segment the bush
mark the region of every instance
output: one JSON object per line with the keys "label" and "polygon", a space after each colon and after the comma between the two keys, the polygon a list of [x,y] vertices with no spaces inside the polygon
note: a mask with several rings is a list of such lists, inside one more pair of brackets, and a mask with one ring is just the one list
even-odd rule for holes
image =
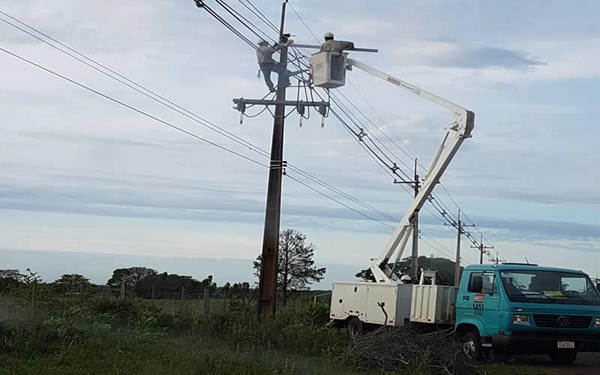
{"label": "bush", "polygon": [[0,352],[13,352],[23,357],[31,358],[38,354],[44,354],[55,353],[66,349],[82,341],[85,335],[83,330],[76,326],[72,322],[59,318],[51,318],[41,321],[32,321],[13,326],[6,324],[0,325]]}
{"label": "bush", "polygon": [[256,309],[239,300],[234,299],[229,302],[227,311],[216,312],[200,319],[198,328],[211,334],[230,339],[236,344],[251,344],[286,350],[297,353],[319,355],[332,352],[332,348],[338,346],[344,340],[341,334],[335,330],[325,327],[328,317],[328,306],[311,302],[303,305],[299,312],[291,309],[281,309],[272,320],[267,320],[261,324],[256,320]]}

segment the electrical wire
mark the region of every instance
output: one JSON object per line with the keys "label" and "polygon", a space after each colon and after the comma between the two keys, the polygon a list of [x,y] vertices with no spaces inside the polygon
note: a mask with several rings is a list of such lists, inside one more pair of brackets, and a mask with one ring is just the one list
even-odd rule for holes
{"label": "electrical wire", "polygon": [[[202,121],[201,125],[205,126],[210,125],[210,129],[258,152],[264,156],[270,156],[267,152],[217,125],[178,105],[172,101],[152,91],[112,69],[96,61],[52,37],[4,12],[0,11],[0,13],[12,19],[20,24],[52,41],[62,47],[62,49],[30,32],[1,18],[0,20],[48,45],[86,65],[140,93],[149,98],[163,105],[170,104],[168,107],[185,116],[197,122],[197,118]],[[397,221],[398,219],[372,206],[365,203],[340,189],[293,165],[288,164],[288,169],[292,170],[302,175],[321,186],[326,188],[379,215],[390,221]],[[165,101],[160,103],[159,99]],[[196,118],[196,119],[190,117],[190,115]]]}
{"label": "electrical wire", "polygon": [[[367,116],[359,109],[340,91],[340,95],[346,99],[360,113],[379,131],[383,134],[385,138],[398,148],[404,154],[409,157],[413,156],[407,150],[399,145],[399,142],[397,142],[386,134]],[[439,204],[436,210],[446,219],[452,224],[456,225],[457,219],[453,218],[452,214],[449,214],[450,210],[438,199]],[[440,184],[453,203],[473,225],[475,229],[480,235],[483,240],[485,238],[478,227],[474,226],[473,221],[467,216],[447,190],[443,184]],[[318,39],[304,20],[303,18],[295,8],[292,3],[290,3],[292,10],[303,25],[318,43]],[[474,245],[478,244],[477,240],[473,238],[472,234],[466,230],[465,234]],[[368,105],[374,110],[374,109],[358,89],[352,84],[354,88]],[[401,160],[403,159],[396,157],[399,161],[407,167],[409,167]],[[385,146],[386,150],[391,151]],[[354,131],[351,132],[356,135]],[[381,116],[378,117],[382,120]],[[397,135],[393,135],[397,138]]]}
{"label": "electrical wire", "polygon": [[[257,30],[261,30],[258,28],[251,22],[246,18],[244,17],[238,12],[234,10],[229,5],[225,4],[221,1],[217,2],[232,15],[241,23],[252,32],[256,35],[260,37],[260,34],[252,29],[252,27],[256,28]],[[256,46],[240,32],[234,27],[217,14],[214,10],[210,9],[207,9],[208,12],[220,22],[222,23],[236,35],[239,37],[248,44],[252,46],[252,47],[256,49]],[[268,25],[270,23],[274,30],[277,31],[277,30],[272,23],[264,21],[269,19],[265,17],[264,16],[250,1],[247,1],[248,5],[249,4],[263,16],[265,18],[257,17],[260,19]],[[366,116],[351,102],[342,94],[343,97],[349,102],[350,102],[351,106],[356,109],[370,122],[380,131],[382,130],[377,126]],[[372,142],[371,146],[377,148],[379,152],[383,153],[381,149],[381,147],[376,144],[370,139],[367,141]],[[19,28],[21,31],[28,32],[14,25],[9,23],[2,19],[2,21],[11,25],[11,26]],[[15,18],[11,16],[4,12],[0,11],[0,13],[4,14],[4,15],[16,20]],[[292,4],[292,8],[294,12],[300,18],[301,18],[297,11],[296,10]],[[384,163],[385,164],[387,168],[391,168],[390,166],[378,157],[380,159],[379,161]],[[391,216],[387,216],[386,219],[389,219],[396,220],[398,219]],[[351,120],[352,121],[356,121],[356,116],[353,120],[351,115],[346,114]],[[263,150],[262,150],[258,152],[262,154],[264,154],[263,155],[267,153]],[[384,214],[381,216],[388,215],[381,211],[380,210],[379,214]],[[61,43],[57,41],[48,36],[47,37],[54,41],[58,43]],[[302,23],[309,29],[305,22],[302,19]],[[369,207],[369,210],[370,209],[374,208],[371,206],[367,205],[363,207]],[[257,148],[257,147],[251,144],[251,149]],[[370,149],[371,154],[375,154],[373,150],[374,149]],[[328,188],[328,189],[332,190],[332,186],[330,184]],[[392,160],[388,157],[387,156],[388,162]],[[383,135],[390,140],[386,135],[382,132]],[[339,194],[341,190],[337,189],[340,191],[335,191]],[[311,91],[311,97],[313,93],[313,92],[312,88]],[[316,36],[311,32],[311,33],[316,39]],[[226,134],[232,135],[231,133],[227,132]],[[248,144],[244,144],[244,146],[248,147]],[[361,144],[364,149],[364,144],[365,143]],[[323,186],[327,187],[327,185],[321,184]],[[11,53],[5,50],[4,50],[5,52],[9,53]],[[389,152],[389,148],[385,147]],[[343,110],[347,110],[348,108],[347,107]],[[93,67],[94,69],[98,70],[97,68]],[[304,73],[302,73],[302,78],[304,75]],[[243,4],[241,0],[239,2]],[[250,8],[246,7],[246,8],[250,10]],[[252,13],[256,15],[256,13],[252,12]],[[40,34],[44,35],[44,34],[40,32]],[[237,137],[234,134],[233,137]],[[308,177],[311,174],[307,174]],[[313,179],[314,182],[318,182],[316,181]],[[32,36],[37,38],[37,37],[32,35]],[[354,202],[357,203],[358,200]],[[147,95],[143,93],[144,95],[149,96]],[[21,22],[19,21],[17,20],[17,22]],[[105,74],[107,73],[101,72]],[[306,87],[305,85],[305,89],[306,91]],[[175,104],[173,103],[171,102],[171,104]],[[319,182],[323,182],[322,180]],[[347,198],[349,195],[345,197]],[[163,99],[165,98],[160,97]],[[155,100],[157,99],[152,98]],[[164,103],[160,103],[163,104],[164,106]],[[246,22],[243,21],[245,20]],[[156,119],[159,120],[161,119]],[[220,129],[223,130],[225,129]]]}
{"label": "electrical wire", "polygon": [[268,165],[237,152],[180,127],[164,120],[126,103],[120,100],[116,99],[93,88],[68,77],[19,55],[8,50],[0,46],[0,51],[1,51],[30,65],[46,72],[54,76],[62,79],[70,83],[97,95],[137,113],[149,118],[161,124],[169,127],[210,145],[215,147],[251,162],[257,165],[268,168]]}

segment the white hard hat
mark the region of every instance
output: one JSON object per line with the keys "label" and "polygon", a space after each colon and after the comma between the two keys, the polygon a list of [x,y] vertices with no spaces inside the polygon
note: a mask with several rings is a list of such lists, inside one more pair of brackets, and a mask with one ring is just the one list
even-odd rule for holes
{"label": "white hard hat", "polygon": [[408,283],[409,283],[413,280],[412,279],[409,275],[403,275],[400,279],[401,282],[405,284]]}
{"label": "white hard hat", "polygon": [[330,32],[326,32],[324,35],[324,38],[327,39],[332,39],[334,38],[334,34]]}

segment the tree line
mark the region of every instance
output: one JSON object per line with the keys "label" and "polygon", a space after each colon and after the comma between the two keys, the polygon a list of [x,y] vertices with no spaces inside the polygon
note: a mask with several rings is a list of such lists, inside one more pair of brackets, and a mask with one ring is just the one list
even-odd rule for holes
{"label": "tree line", "polygon": [[[115,269],[105,286],[92,284],[89,279],[80,274],[63,274],[55,281],[48,283],[43,283],[41,277],[35,272],[28,269],[23,273],[15,269],[0,270],[0,295],[26,287],[38,285],[56,293],[73,296],[89,294],[101,288],[108,288],[108,292],[116,296],[124,292],[128,296],[147,299],[162,299],[199,298],[203,297],[206,291],[212,296],[250,298],[254,296],[257,283],[251,286],[249,282],[232,283],[228,282],[218,288],[211,274],[201,280],[188,276],[158,271],[150,268],[140,266]],[[286,229],[280,235],[280,247],[278,263],[278,272],[277,287],[283,294],[283,300],[285,304],[289,292],[308,290],[310,285],[323,279],[326,270],[315,266],[314,256],[315,246],[307,241],[305,235],[293,229]],[[254,275],[258,278],[260,273],[261,257],[259,256],[253,263]]]}

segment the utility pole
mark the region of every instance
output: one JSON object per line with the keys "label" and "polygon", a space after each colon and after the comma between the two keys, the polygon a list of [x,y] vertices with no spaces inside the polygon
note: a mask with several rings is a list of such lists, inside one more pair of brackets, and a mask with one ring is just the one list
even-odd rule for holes
{"label": "utility pole", "polygon": [[[286,89],[289,84],[290,73],[287,69],[288,61],[288,45],[289,34],[284,33],[285,19],[287,0],[285,0],[282,5],[279,41],[281,47],[280,52],[278,82],[275,100],[253,99],[246,99],[242,98],[232,100],[243,117],[247,105],[256,105],[275,106],[270,162],[264,231],[261,258],[258,298],[258,315],[259,321],[275,313],[277,305],[277,281],[279,238],[281,207],[282,178],[287,163],[283,159],[284,132],[285,112],[287,106],[295,106],[300,114],[307,106],[316,107],[321,114],[325,116],[329,103],[324,101],[318,102],[310,101],[286,100]],[[302,71],[291,74],[303,73]]]}
{"label": "utility pole", "polygon": [[[414,284],[418,279],[418,240],[419,236],[418,215],[418,211],[416,211],[411,218],[410,221],[412,228],[412,243],[411,266],[411,278]],[[412,184],[414,191],[414,198],[418,195],[420,188],[420,179],[418,173],[418,161],[415,157],[414,164],[414,174],[413,181],[394,181],[394,183],[399,184]]]}
{"label": "utility pole", "polygon": [[[274,314],[276,310],[276,294],[277,278],[280,219],[281,197],[282,171],[285,111],[285,104],[279,103],[275,105],[275,110],[271,150],[266,210],[262,250],[262,263],[259,284],[259,304],[258,309],[259,319],[269,314]],[[287,78],[285,74],[279,73],[276,99],[280,102],[285,101]],[[287,2],[283,2],[282,8],[279,43],[287,44],[287,39],[284,35],[284,27],[286,6]],[[287,59],[288,49],[285,45],[280,51],[280,72],[287,72]]]}
{"label": "utility pole", "polygon": [[474,225],[465,225],[461,220],[461,212],[459,208],[458,213],[458,217],[456,225],[457,231],[457,248],[456,253],[454,281],[454,286],[458,286],[460,282],[460,273],[461,251],[461,236],[465,233],[464,228],[470,226]]}
{"label": "utility pole", "polygon": [[454,282],[454,286],[458,286],[460,281],[460,261],[461,257],[460,250],[462,230],[462,224],[460,216],[460,210],[458,211],[457,230],[457,241],[456,258],[455,263]]}
{"label": "utility pole", "polygon": [[480,263],[478,264],[483,264],[483,256],[487,249],[494,249],[494,247],[492,246],[485,246],[483,242],[483,236],[481,236],[479,245],[475,246],[471,246],[471,248],[475,248],[479,250],[480,256]]}
{"label": "utility pole", "polygon": [[[418,254],[419,256],[418,247],[419,228],[418,221],[418,211],[416,211],[412,217],[413,235],[412,241],[411,276],[414,284],[418,277]],[[418,172],[418,165],[417,158],[415,158],[414,171],[414,197],[417,197],[420,188]]]}
{"label": "utility pole", "polygon": [[505,259],[501,259],[499,258],[499,254],[497,250],[496,251],[496,257],[491,259],[495,265],[497,265],[502,262],[503,262],[507,261]]}

